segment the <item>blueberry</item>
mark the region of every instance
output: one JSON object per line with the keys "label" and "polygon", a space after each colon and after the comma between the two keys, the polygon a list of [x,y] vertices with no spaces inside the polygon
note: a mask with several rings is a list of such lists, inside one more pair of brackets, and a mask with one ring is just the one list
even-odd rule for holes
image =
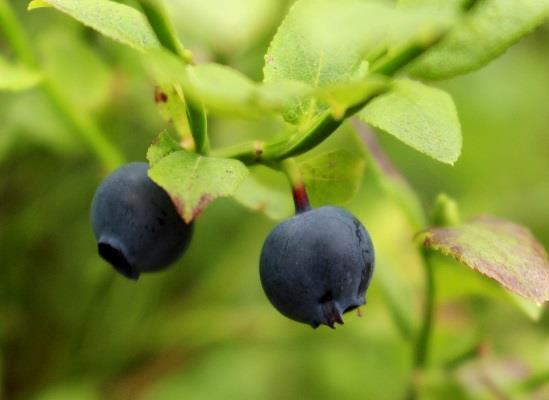
{"label": "blueberry", "polygon": [[312,325],[315,328],[322,324],[332,327],[337,323],[343,324],[342,314],[365,304],[365,293],[373,273],[374,261],[374,250],[369,234],[361,223],[352,214],[338,207],[328,206],[301,212],[276,226],[266,239],[262,250],[260,262],[260,275],[263,288],[270,302],[284,315],[294,320]]}
{"label": "blueberry", "polygon": [[124,276],[131,279],[137,279],[141,273],[161,270],[173,263],[183,254],[191,239],[193,231],[193,224],[185,224],[179,216],[168,194],[147,176],[148,163],[136,162],[122,166],[107,177],[98,188],[93,199],[91,210],[91,219],[99,254]]}

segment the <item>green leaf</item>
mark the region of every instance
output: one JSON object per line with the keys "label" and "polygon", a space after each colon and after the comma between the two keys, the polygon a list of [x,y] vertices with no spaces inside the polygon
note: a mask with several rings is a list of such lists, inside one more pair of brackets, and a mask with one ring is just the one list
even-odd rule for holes
{"label": "green leaf", "polygon": [[160,84],[155,87],[155,102],[160,113],[164,120],[172,124],[180,136],[183,141],[192,138],[190,128],[187,111],[187,107],[181,90],[180,85],[164,84]]}
{"label": "green leaf", "polygon": [[[316,88],[333,84],[352,82],[357,80],[357,74],[364,76],[364,69],[381,54],[388,52],[407,41],[421,30],[429,32],[447,24],[448,20],[435,13],[420,11],[415,9],[403,11],[382,3],[352,0],[301,0],[296,2],[278,30],[265,57],[264,76],[265,82],[275,82],[281,80],[297,80]],[[296,102],[288,104],[285,118],[290,122],[297,124],[307,124],[329,106],[311,97]]]}
{"label": "green leaf", "polygon": [[460,124],[452,98],[442,90],[428,87],[418,82],[407,80],[396,80],[392,90],[372,100],[359,115],[366,122],[391,134],[403,142],[441,162],[452,164],[458,159],[461,151],[462,142]]}
{"label": "green leaf", "polygon": [[398,0],[397,4],[400,7],[419,7],[417,6],[426,7],[430,7],[438,9],[447,11],[448,10],[455,12],[459,11],[465,4],[466,2],[470,2],[472,0]]}
{"label": "green leaf", "polygon": [[540,243],[535,239],[528,229],[507,221],[487,216],[483,216],[455,227],[429,229],[424,242],[425,246],[450,256],[500,283],[506,289],[523,297],[534,301],[539,304],[549,301],[549,261],[547,253]]}
{"label": "green leaf", "polygon": [[315,97],[329,105],[333,116],[338,119],[343,118],[347,110],[352,107],[362,103],[367,99],[373,98],[374,96],[382,93],[389,88],[389,80],[381,76],[371,76],[364,80],[345,83],[327,85],[317,89],[314,93]]}
{"label": "green leaf", "polygon": [[255,43],[259,37],[269,31],[273,22],[279,18],[279,12],[280,4],[279,0],[210,0],[206,1],[188,0],[173,0],[165,3],[175,24],[182,36],[198,42],[207,48],[212,49],[216,52],[236,56],[241,52]]}
{"label": "green leaf", "polygon": [[168,155],[177,151],[182,150],[181,146],[166,132],[161,132],[158,136],[153,142],[149,148],[148,148],[146,157],[151,167]]}
{"label": "green leaf", "polygon": [[365,165],[364,159],[355,154],[345,150],[338,150],[330,152],[324,153],[307,160],[298,163],[299,169],[312,202],[318,204],[341,204],[349,201],[355,196],[359,189],[362,181]]}
{"label": "green leaf", "polygon": [[46,1],[48,0],[33,0],[29,3],[28,10],[32,10],[40,8],[49,8],[53,7]]}
{"label": "green leaf", "polygon": [[240,186],[233,196],[235,200],[246,207],[263,213],[268,217],[274,220],[279,220],[291,216],[294,211],[294,207],[290,187],[285,177],[281,174],[261,166],[257,166],[252,169],[251,173]]}
{"label": "green leaf", "polygon": [[9,91],[20,91],[29,89],[40,83],[42,79],[42,75],[38,72],[25,66],[21,65],[9,64],[0,57],[0,91],[4,90]]}
{"label": "green leaf", "polygon": [[232,195],[248,174],[248,169],[239,160],[205,157],[182,150],[174,151],[178,145],[165,135],[161,135],[158,143],[152,145],[147,154],[151,165],[149,172],[150,178],[163,188],[170,196],[180,215],[187,223],[198,216],[210,202],[219,197]]}
{"label": "green leaf", "polygon": [[185,97],[192,98],[195,102],[203,103],[210,112],[223,115],[249,117],[276,113],[283,109],[287,103],[303,96],[311,91],[309,87],[300,82],[284,81],[268,84],[256,83],[243,74],[233,68],[213,63],[194,66],[184,64],[174,56],[162,50],[156,50],[148,53],[145,57],[145,61],[151,74],[158,83],[179,83],[183,89]]}
{"label": "green leaf", "polygon": [[60,11],[65,13],[87,26],[114,40],[141,51],[159,47],[157,39],[142,13],[132,7],[112,1],[106,0],[35,0],[30,2],[28,9],[31,10],[48,4]]}
{"label": "green leaf", "polygon": [[412,66],[411,73],[416,76],[431,79],[445,79],[475,70],[483,66],[500,55],[509,47],[542,23],[549,16],[549,0],[484,0],[475,5],[461,24],[457,26],[437,45],[422,57]]}

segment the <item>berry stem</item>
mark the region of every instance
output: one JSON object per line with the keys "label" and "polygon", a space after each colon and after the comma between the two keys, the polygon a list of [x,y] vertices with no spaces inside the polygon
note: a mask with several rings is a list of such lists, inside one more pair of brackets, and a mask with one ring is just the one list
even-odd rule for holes
{"label": "berry stem", "polygon": [[301,172],[294,158],[288,158],[280,164],[282,169],[288,178],[290,182],[292,189],[292,194],[294,201],[296,214],[298,214],[310,210],[311,208],[306,189],[305,185],[302,178]]}

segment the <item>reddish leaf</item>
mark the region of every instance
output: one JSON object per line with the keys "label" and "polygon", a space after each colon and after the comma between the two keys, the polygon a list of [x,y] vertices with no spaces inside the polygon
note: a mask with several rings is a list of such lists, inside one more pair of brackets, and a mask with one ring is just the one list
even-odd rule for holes
{"label": "reddish leaf", "polygon": [[549,301],[549,261],[547,253],[543,247],[534,237],[528,229],[507,221],[488,216],[481,216],[459,226],[444,228],[433,228],[427,231],[427,235],[424,244],[428,247],[450,256],[476,270],[497,281],[508,290],[538,303]]}

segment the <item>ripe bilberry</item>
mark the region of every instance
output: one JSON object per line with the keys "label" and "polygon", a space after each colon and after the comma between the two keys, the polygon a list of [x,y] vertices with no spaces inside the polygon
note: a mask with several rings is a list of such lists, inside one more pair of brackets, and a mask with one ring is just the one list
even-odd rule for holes
{"label": "ripe bilberry", "polygon": [[131,279],[137,279],[141,273],[162,270],[177,260],[187,248],[193,234],[193,224],[185,224],[179,216],[171,200],[165,191],[153,182],[147,175],[148,164],[143,162],[134,162],[121,167],[108,176],[98,188],[93,199],[91,210],[91,219],[99,254],[124,276]]}
{"label": "ripe bilberry", "polygon": [[260,275],[263,288],[271,303],[283,314],[291,319],[318,327],[321,323],[333,327],[337,323],[343,324],[342,314],[365,304],[365,293],[373,273],[374,259],[374,251],[370,236],[360,221],[347,211],[337,207],[328,206],[310,210],[308,205],[290,219],[282,222],[270,233],[264,244],[260,261]]}

